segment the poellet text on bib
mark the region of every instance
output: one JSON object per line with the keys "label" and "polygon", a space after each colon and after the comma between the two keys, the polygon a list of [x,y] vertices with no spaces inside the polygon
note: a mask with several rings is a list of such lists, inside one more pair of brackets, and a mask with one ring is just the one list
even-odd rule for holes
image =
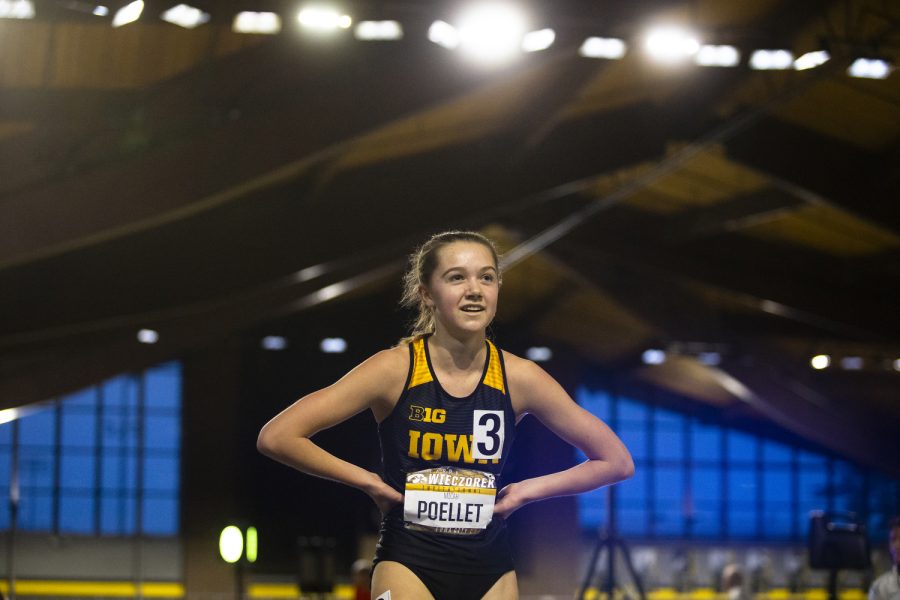
{"label": "poellet text on bib", "polygon": [[404,520],[407,528],[456,535],[474,535],[484,530],[491,521],[497,489],[495,475],[476,470],[445,466],[407,473],[404,500]]}

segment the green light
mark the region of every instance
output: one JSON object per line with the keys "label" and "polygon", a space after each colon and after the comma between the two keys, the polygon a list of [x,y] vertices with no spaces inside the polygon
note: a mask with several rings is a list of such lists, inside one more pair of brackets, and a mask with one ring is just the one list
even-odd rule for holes
{"label": "green light", "polygon": [[246,557],[248,562],[252,563],[256,562],[258,553],[258,540],[257,529],[254,527],[248,527],[246,534]]}
{"label": "green light", "polygon": [[228,563],[235,563],[240,559],[243,552],[243,536],[241,530],[233,524],[224,528],[220,534],[219,545],[220,556]]}

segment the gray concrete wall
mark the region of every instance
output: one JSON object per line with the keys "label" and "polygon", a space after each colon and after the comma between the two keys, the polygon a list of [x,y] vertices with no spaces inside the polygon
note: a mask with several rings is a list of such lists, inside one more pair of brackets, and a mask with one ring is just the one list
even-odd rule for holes
{"label": "gray concrete wall", "polygon": [[[181,541],[177,538],[155,538],[141,539],[72,537],[17,533],[13,554],[15,563],[14,572],[17,579],[127,580],[160,581],[181,581],[183,577],[183,554]],[[4,579],[8,576],[10,549],[9,535],[0,535],[0,573]]]}

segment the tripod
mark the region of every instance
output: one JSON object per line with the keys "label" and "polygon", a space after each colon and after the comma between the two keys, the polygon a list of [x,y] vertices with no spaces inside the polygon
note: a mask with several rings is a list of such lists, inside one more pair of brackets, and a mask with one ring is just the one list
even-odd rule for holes
{"label": "tripod", "polygon": [[640,600],[646,600],[646,596],[639,576],[632,563],[629,547],[625,541],[618,535],[615,522],[615,489],[611,485],[607,490],[607,523],[605,528],[599,530],[587,572],[577,596],[577,600],[584,600],[587,591],[595,575],[598,561],[602,550],[606,549],[607,567],[607,575],[604,588],[607,595],[606,600],[613,600],[613,593],[616,586],[615,577],[615,565],[616,549],[620,550],[630,575],[634,582],[639,594]]}

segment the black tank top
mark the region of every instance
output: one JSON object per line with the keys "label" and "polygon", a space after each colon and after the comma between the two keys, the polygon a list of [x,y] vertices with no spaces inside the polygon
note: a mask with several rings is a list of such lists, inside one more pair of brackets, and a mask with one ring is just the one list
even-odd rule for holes
{"label": "black tank top", "polygon": [[[461,486],[486,486],[498,491],[503,487],[502,471],[515,435],[515,415],[510,402],[502,354],[489,340],[485,340],[487,352],[483,372],[475,390],[465,398],[453,397],[443,389],[433,371],[426,336],[409,344],[410,366],[404,391],[391,413],[378,426],[385,481],[401,493],[414,494],[413,488],[444,489],[430,484],[465,482]],[[411,522],[402,505],[391,510],[382,522],[381,538],[376,551],[376,561],[391,560],[450,572],[501,573],[513,569],[503,520],[495,516],[483,529],[470,529],[465,516],[475,519],[477,507],[466,514],[457,506],[444,510],[443,503],[420,503],[444,524],[455,521],[455,527],[423,527]],[[467,491],[488,494],[491,490],[468,489]]]}

